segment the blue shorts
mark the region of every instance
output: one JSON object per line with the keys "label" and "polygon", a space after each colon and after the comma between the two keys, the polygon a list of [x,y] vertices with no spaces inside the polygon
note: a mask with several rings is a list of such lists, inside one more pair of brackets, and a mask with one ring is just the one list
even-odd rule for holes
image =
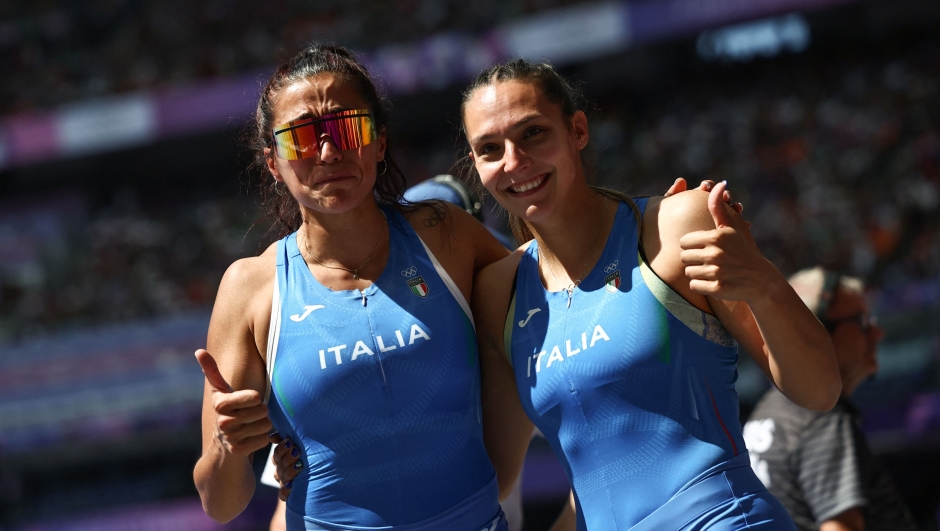
{"label": "blue shorts", "polygon": [[634,526],[630,531],[660,531],[665,530],[688,531],[737,531],[742,530],[779,531],[796,531],[796,527],[783,505],[769,493],[751,469],[747,451],[726,463],[728,467],[686,487],[666,503]]}

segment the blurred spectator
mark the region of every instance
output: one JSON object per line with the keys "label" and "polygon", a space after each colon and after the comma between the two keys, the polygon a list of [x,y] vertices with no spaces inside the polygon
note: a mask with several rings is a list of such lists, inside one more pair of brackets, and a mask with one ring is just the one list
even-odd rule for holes
{"label": "blurred spectator", "polygon": [[829,331],[834,345],[842,383],[842,396],[834,408],[827,412],[810,411],[795,405],[775,388],[771,388],[760,401],[744,427],[744,436],[755,472],[768,489],[788,509],[799,531],[914,531],[916,525],[882,464],[874,457],[860,428],[860,416],[848,399],[858,386],[877,372],[877,344],[884,334],[870,314],[864,298],[862,281],[817,267],[799,272],[789,279],[793,288]]}

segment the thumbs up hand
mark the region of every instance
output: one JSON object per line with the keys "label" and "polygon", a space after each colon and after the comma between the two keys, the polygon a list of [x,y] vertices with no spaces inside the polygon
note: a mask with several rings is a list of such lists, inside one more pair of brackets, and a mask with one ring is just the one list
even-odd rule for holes
{"label": "thumbs up hand", "polygon": [[708,199],[708,209],[715,224],[715,229],[691,232],[683,236],[679,241],[681,249],[680,260],[685,267],[685,273],[689,280],[692,291],[704,295],[731,301],[737,300],[752,301],[761,295],[762,285],[775,275],[779,275],[773,265],[764,258],[750,234],[749,226],[736,211],[726,204],[724,196],[727,185],[725,181],[712,186]]}
{"label": "thumbs up hand", "polygon": [[262,396],[258,391],[251,389],[236,391],[230,386],[221,373],[213,357],[205,349],[200,349],[195,352],[196,358],[201,367],[212,390],[212,406],[216,414],[215,425],[216,423],[215,437],[230,454],[248,456],[253,452],[265,447],[268,443],[268,433],[272,431],[272,424],[268,416],[268,411]]}

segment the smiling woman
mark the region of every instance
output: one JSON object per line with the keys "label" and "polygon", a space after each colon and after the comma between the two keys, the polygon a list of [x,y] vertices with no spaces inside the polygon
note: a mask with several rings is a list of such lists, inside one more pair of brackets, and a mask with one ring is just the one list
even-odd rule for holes
{"label": "smiling woman", "polygon": [[512,485],[526,450],[520,439],[535,426],[544,434],[563,465],[573,488],[580,530],[793,529],[792,520],[751,471],[738,420],[738,403],[735,388],[738,343],[749,353],[784,394],[808,408],[829,409],[838,397],[839,379],[831,345],[822,327],[772,264],[761,255],[738,212],[721,202],[726,184],[715,185],[710,194],[695,192],[633,201],[614,192],[589,186],[580,154],[589,141],[589,126],[571,86],[550,66],[517,59],[484,71],[464,94],[461,117],[469,146],[468,168],[508,212],[518,241],[533,239],[510,256],[483,269],[476,279],[473,298],[486,389],[484,411],[501,410],[501,415],[483,415],[488,446],[503,492]]}
{"label": "smiling woman", "polygon": [[480,417],[480,377],[472,318],[467,301],[475,272],[508,252],[474,217],[458,207],[440,202],[400,205],[405,179],[390,158],[386,135],[387,115],[370,76],[347,50],[330,46],[310,46],[278,69],[264,89],[257,109],[253,143],[265,206],[284,237],[259,256],[234,262],[222,279],[209,328],[208,349],[195,354],[206,376],[203,411],[203,451],[193,475],[207,514],[224,523],[244,511],[256,483],[249,461],[252,453],[265,447],[273,427],[283,439],[277,454],[298,456],[301,472],[284,487],[288,530],[406,529],[413,531],[444,529],[507,529],[499,504],[496,477],[484,447]]}

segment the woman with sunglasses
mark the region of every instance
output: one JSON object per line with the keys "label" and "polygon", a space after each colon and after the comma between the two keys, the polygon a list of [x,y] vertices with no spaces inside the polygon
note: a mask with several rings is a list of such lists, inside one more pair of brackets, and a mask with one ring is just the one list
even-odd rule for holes
{"label": "woman with sunglasses", "polygon": [[484,415],[486,441],[503,489],[510,487],[525,453],[524,439],[534,423],[551,443],[574,489],[579,530],[793,529],[792,520],[752,472],[741,432],[735,387],[737,346],[741,345],[788,398],[808,409],[829,410],[840,395],[838,370],[826,332],[772,264],[761,255],[741,217],[719,201],[726,184],[718,183],[710,193],[691,193],[637,200],[589,185],[580,154],[589,141],[588,123],[573,88],[551,67],[518,60],[485,70],[464,93],[461,112],[469,148],[468,169],[509,213],[517,241],[533,241],[476,275],[472,305],[477,319],[484,388],[484,411],[502,409],[501,415]]}
{"label": "woman with sunglasses", "polygon": [[484,448],[481,424],[479,370],[473,321],[467,304],[474,272],[509,253],[473,216],[448,202],[399,206],[406,181],[390,157],[386,133],[387,115],[370,76],[345,48],[311,45],[278,69],[265,86],[257,109],[254,142],[258,165],[265,171],[262,199],[285,236],[257,257],[236,261],[223,276],[212,315],[207,348],[196,353],[207,379],[203,410],[203,451],[193,475],[207,514],[223,523],[243,512],[255,488],[250,455],[266,446],[272,428],[291,443],[302,464],[301,473],[292,481],[286,514],[288,530],[405,529],[412,531],[450,529],[505,530],[494,470]]}

